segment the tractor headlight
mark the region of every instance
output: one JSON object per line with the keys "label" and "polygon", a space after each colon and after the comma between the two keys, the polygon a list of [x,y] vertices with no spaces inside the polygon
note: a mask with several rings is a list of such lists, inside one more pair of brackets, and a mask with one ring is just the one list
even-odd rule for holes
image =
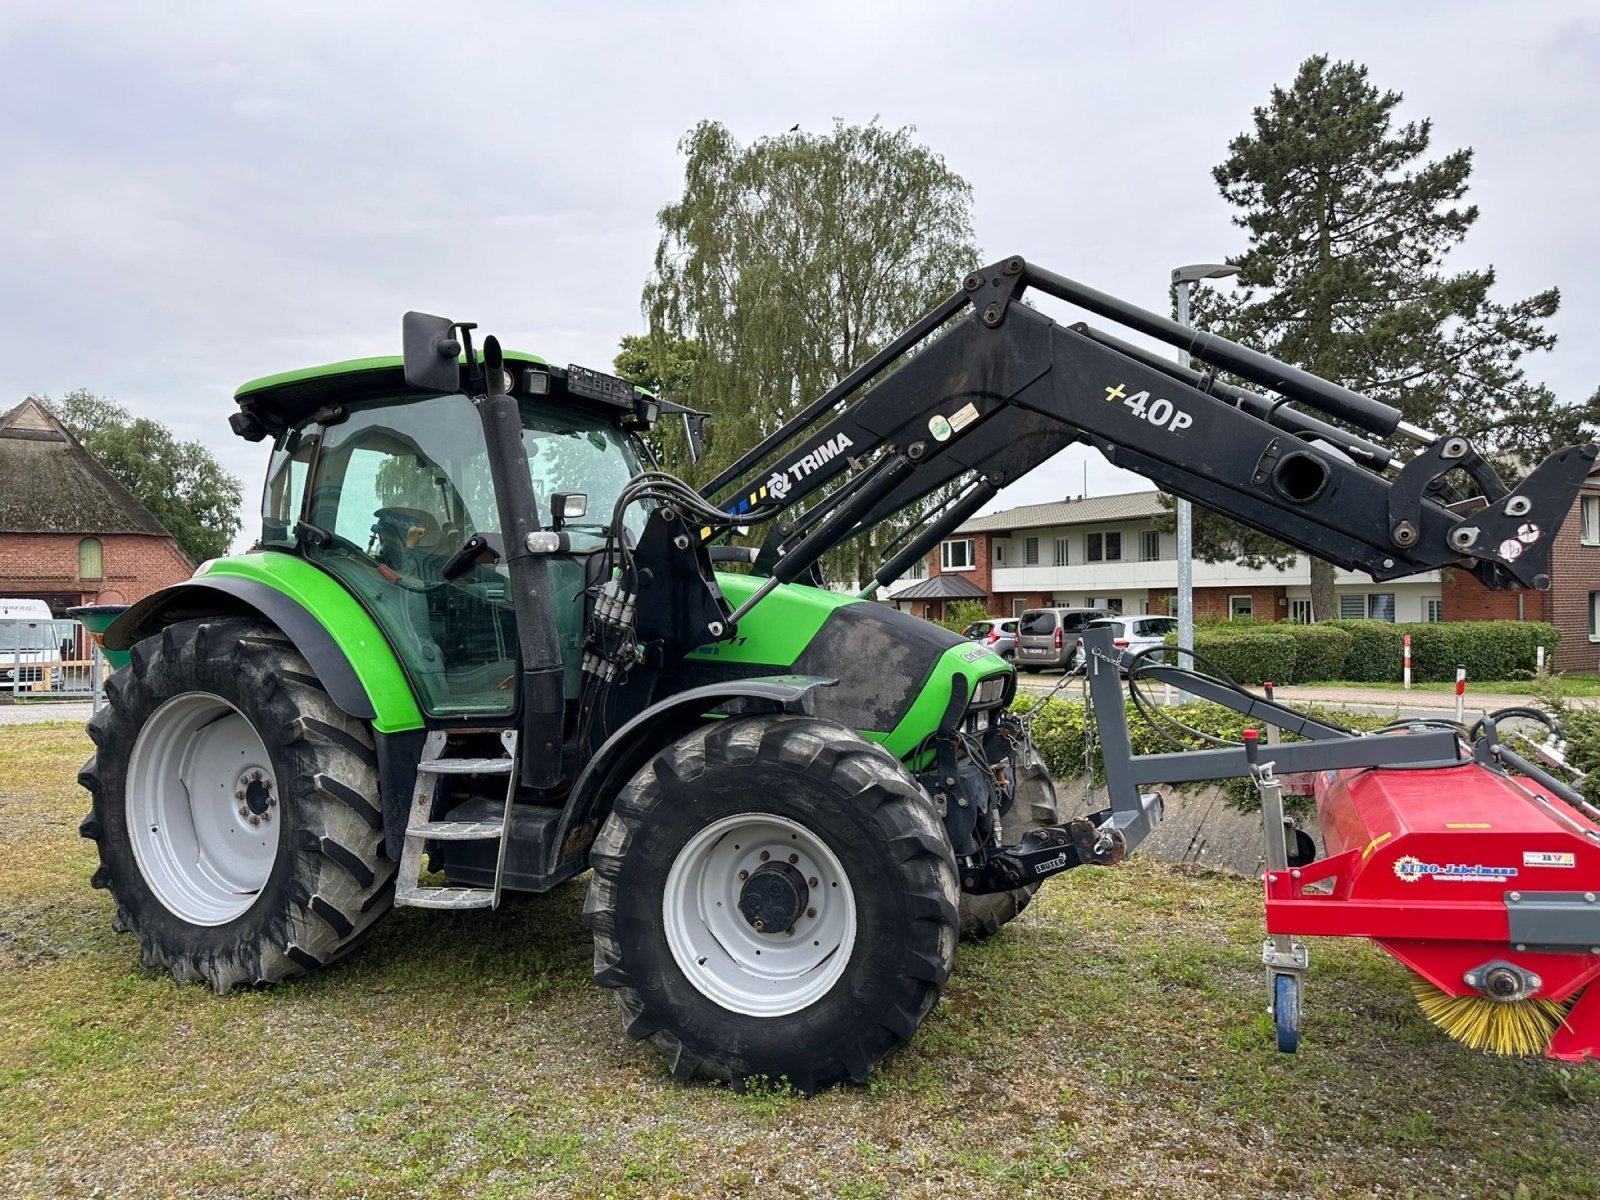
{"label": "tractor headlight", "polygon": [[995,675],[980,681],[974,689],[969,707],[974,709],[991,707],[1003,701],[1008,680],[1007,675]]}

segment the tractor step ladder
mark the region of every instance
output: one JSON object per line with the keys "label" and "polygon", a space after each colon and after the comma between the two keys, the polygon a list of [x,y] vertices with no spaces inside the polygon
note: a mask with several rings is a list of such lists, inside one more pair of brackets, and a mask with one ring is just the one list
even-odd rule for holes
{"label": "tractor step ladder", "polygon": [[[498,908],[517,783],[517,732],[510,729],[430,731],[426,734],[404,840],[394,902],[396,906],[448,909]],[[451,886],[427,887],[420,883],[428,841],[499,841],[493,888]],[[498,776],[506,777],[504,809],[499,820],[430,821],[439,780],[447,776]],[[451,738],[466,734],[497,733],[505,753],[500,757],[447,757]]]}

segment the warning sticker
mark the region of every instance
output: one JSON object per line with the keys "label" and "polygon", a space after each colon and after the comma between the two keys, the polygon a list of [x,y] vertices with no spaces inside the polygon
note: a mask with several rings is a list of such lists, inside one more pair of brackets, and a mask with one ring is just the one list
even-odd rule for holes
{"label": "warning sticker", "polygon": [[1575,852],[1536,852],[1530,851],[1523,854],[1523,865],[1529,867],[1574,868],[1576,865]]}
{"label": "warning sticker", "polygon": [[950,415],[949,422],[952,428],[958,432],[978,419],[979,415],[978,411],[973,404],[969,402],[960,409]]}

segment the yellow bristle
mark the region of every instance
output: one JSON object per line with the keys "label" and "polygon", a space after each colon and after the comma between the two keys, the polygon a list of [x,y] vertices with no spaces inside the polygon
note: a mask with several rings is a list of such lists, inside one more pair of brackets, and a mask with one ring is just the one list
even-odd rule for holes
{"label": "yellow bristle", "polygon": [[1477,995],[1452,996],[1421,977],[1414,975],[1412,981],[1413,993],[1424,1015],[1448,1035],[1472,1048],[1502,1055],[1532,1055],[1542,1053],[1563,1021],[1570,1005],[1566,1003],[1539,998],[1507,1002],[1496,1002]]}

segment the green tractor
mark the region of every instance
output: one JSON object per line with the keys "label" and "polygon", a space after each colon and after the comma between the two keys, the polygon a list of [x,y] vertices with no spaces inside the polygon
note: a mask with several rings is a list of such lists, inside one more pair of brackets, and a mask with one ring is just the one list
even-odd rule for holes
{"label": "green tractor", "polygon": [[[1012,257],[983,269],[828,393],[803,407],[699,491],[653,465],[648,435],[660,419],[681,419],[693,447],[704,416],[601,373],[472,344],[472,325],[408,313],[402,357],[348,362],[261,379],[238,390],[234,432],[271,445],[259,546],[133,605],[102,632],[107,651],[126,658],[89,730],[98,750],[80,775],[94,802],[82,829],[101,854],[93,882],[114,896],[117,928],[136,934],[144,963],[217,989],[275,982],[349,953],[392,905],[454,910],[497,907],[505,890],[541,894],[592,867],[584,919],[594,934],[596,982],[617,991],[629,1034],[653,1040],[679,1077],[786,1079],[801,1091],[867,1075],[881,1056],[911,1037],[946,985],[960,934],[990,935],[1019,912],[1042,880],[1085,863],[1112,864],[1137,847],[1160,816],[1160,794],[1139,789],[1254,771],[1242,750],[1133,756],[1118,671],[1149,674],[1096,629],[1083,639],[1110,806],[1066,818],[1012,701],[1017,677],[993,651],[871,600],[1012,481],[1081,441],[1175,493],[1378,580],[1456,565],[1490,587],[1548,588],[1553,537],[1596,457],[1593,446],[1558,451],[1512,490],[1463,437],[1409,427],[1393,407]],[[827,550],[886,524],[899,529],[872,581],[855,597],[824,587],[817,565]],[[1202,373],[1083,324],[1064,326],[1017,300],[1031,287],[1192,354]],[[1198,674],[1166,681],[1313,737],[1338,733]],[[1331,767],[1394,762],[1399,741],[1336,745],[1336,761],[1286,746],[1276,756]],[[1421,445],[1408,460],[1352,429]],[[1219,369],[1280,394],[1274,400],[1217,378]],[[749,527],[767,530],[759,549],[734,543]]]}
{"label": "green tractor", "polygon": [[754,556],[726,542],[736,517],[650,465],[649,429],[663,414],[694,415],[614,378],[471,342],[471,326],[408,314],[406,358],[364,359],[272,376],[239,388],[235,432],[272,442],[257,548],[203,564],[192,580],[133,605],[102,636],[120,667],[89,730],[97,750],[80,775],[94,802],[81,830],[100,850],[92,882],[116,900],[115,927],[138,938],[143,965],[224,991],[294,977],[349,954],[391,907],[495,908],[506,891],[540,894],[593,867],[583,918],[594,934],[597,983],[617,990],[629,1034],[654,1041],[679,1077],[786,1079],[800,1090],[863,1077],[884,1054],[911,1037],[950,976],[959,933],[989,935],[1023,908],[1037,885],[1016,875],[964,894],[957,862],[1061,822],[1050,780],[1007,707],[1016,686],[1010,666],[980,645],[883,605],[796,581],[755,594],[770,577],[715,570]]}

